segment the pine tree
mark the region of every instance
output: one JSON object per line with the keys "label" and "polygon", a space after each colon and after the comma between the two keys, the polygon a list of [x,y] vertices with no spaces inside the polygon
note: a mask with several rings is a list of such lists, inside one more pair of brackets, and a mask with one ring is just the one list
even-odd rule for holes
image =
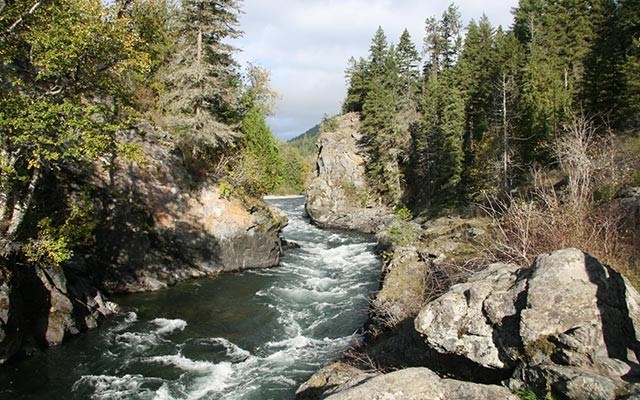
{"label": "pine tree", "polygon": [[438,204],[451,204],[456,201],[459,195],[459,187],[463,164],[463,153],[462,144],[464,129],[464,102],[461,94],[454,84],[451,74],[446,73],[439,79],[429,79],[425,86],[423,96],[423,113],[420,129],[414,133],[413,141],[414,155],[412,164],[414,169],[414,194],[416,202],[428,207]]}
{"label": "pine tree", "polygon": [[387,38],[381,26],[379,26],[374,36],[369,50],[368,69],[368,79],[373,81],[377,77],[379,77],[385,74],[385,63],[388,53],[388,43]]}
{"label": "pine tree", "polygon": [[566,0],[551,2],[536,0],[522,0],[518,9],[515,10],[516,21],[514,29],[527,49],[528,60],[524,67],[523,84],[523,99],[526,118],[522,119],[521,129],[529,132],[532,139],[524,150],[525,159],[533,160],[547,157],[547,144],[556,136],[560,134],[573,109],[581,106],[586,80],[585,63],[595,37],[594,8],[596,1]]}
{"label": "pine tree", "polygon": [[425,75],[425,79],[431,76],[437,77],[440,71],[453,68],[457,60],[461,48],[462,40],[461,33],[462,25],[461,16],[456,6],[452,3],[443,14],[441,20],[436,20],[435,17],[431,17],[426,20],[425,27],[426,35],[424,39],[424,51],[427,56],[427,61],[424,67]]}
{"label": "pine tree", "polygon": [[396,115],[394,91],[384,82],[383,78],[374,78],[370,84],[370,88],[363,109],[362,131],[364,146],[367,151],[368,157],[366,166],[367,176],[371,186],[377,192],[384,203],[395,204],[399,201],[401,194],[401,185],[402,177],[399,164],[399,149],[396,142],[397,132],[395,121]]}
{"label": "pine tree", "polygon": [[494,40],[494,30],[487,18],[484,14],[478,25],[473,20],[469,25],[464,47],[457,67],[457,71],[462,89],[465,95],[466,110],[465,149],[470,150],[473,145],[474,141],[480,141],[484,133],[488,131],[492,118],[492,112],[494,88],[497,76],[496,51]]}
{"label": "pine tree", "polygon": [[478,172],[487,169],[486,154],[478,154],[490,151],[488,144],[496,141],[490,140],[484,140],[494,125],[494,97],[496,93],[494,89],[498,81],[497,60],[495,41],[495,32],[487,17],[483,15],[478,25],[472,20],[469,25],[466,38],[459,62],[456,67],[456,74],[460,83],[460,87],[464,95],[465,109],[465,131],[463,145],[465,156],[463,179],[463,186],[469,194],[477,192],[486,185],[486,179]]}
{"label": "pine tree", "polygon": [[240,33],[237,28],[238,24],[239,3],[235,0],[184,0],[182,6],[181,47],[175,56],[167,78],[171,89],[165,97],[166,108],[171,117],[167,119],[194,159],[206,160],[212,158],[223,148],[230,145],[239,135],[230,124],[238,101],[238,77],[234,70],[236,65],[232,57],[234,49],[223,40],[238,37]]}
{"label": "pine tree", "polygon": [[368,65],[365,59],[361,58],[357,60],[351,56],[345,73],[348,87],[347,91],[347,95],[343,103],[342,111],[346,113],[351,112],[361,112],[363,107],[364,101],[366,96],[368,83],[367,76]]}
{"label": "pine tree", "polygon": [[513,32],[503,33],[500,29],[496,36],[496,47],[498,70],[497,96],[495,96],[494,109],[499,110],[498,116],[498,130],[500,154],[500,178],[502,192],[509,192],[511,188],[513,179],[513,165],[518,161],[514,159],[514,142],[521,144],[526,140],[517,140],[515,129],[519,114],[521,69],[524,62],[524,50]]}
{"label": "pine tree", "polygon": [[416,99],[420,74],[419,68],[420,58],[417,50],[411,39],[409,32],[406,28],[403,32],[397,47],[397,64],[399,75],[398,93],[400,102],[399,109],[404,110],[414,110],[416,106]]}

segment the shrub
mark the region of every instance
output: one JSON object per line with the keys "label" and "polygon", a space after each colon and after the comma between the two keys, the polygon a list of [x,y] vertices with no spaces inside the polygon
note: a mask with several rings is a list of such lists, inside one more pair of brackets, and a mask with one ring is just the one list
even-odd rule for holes
{"label": "shrub", "polygon": [[394,247],[400,247],[409,245],[416,242],[418,238],[415,226],[411,222],[413,217],[410,211],[405,206],[396,211],[393,222],[387,233]]}
{"label": "shrub", "polygon": [[605,201],[612,197],[613,187],[606,189],[606,184],[596,189],[598,182],[610,181],[615,184],[613,177],[621,177],[620,181],[626,180],[620,172],[620,162],[611,162],[616,152],[611,149],[608,138],[596,140],[592,125],[582,119],[575,119],[568,131],[556,144],[555,152],[566,183],[564,187],[558,188],[546,183],[550,173],[534,169],[532,175],[533,188],[524,195],[490,199],[485,209],[493,219],[498,232],[496,244],[489,251],[495,259],[514,262],[526,266],[531,265],[537,255],[562,248],[575,247],[589,253],[624,273],[636,283],[640,282],[638,278],[638,256],[640,252],[640,234],[630,223],[626,207],[620,203],[612,202],[602,205],[598,200]]}

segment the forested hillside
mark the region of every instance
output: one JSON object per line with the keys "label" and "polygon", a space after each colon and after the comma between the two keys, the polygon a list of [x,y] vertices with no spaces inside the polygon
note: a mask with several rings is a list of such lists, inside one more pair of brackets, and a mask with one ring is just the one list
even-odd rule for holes
{"label": "forested hillside", "polygon": [[639,276],[637,218],[621,199],[630,193],[628,189],[640,185],[639,93],[640,83],[640,4],[636,1],[566,1],[556,2],[521,0],[513,12],[515,20],[512,27],[494,27],[486,16],[463,27],[460,10],[452,3],[440,18],[428,17],[420,46],[415,44],[406,29],[396,44],[389,40],[380,26],[372,39],[367,58],[351,59],[346,70],[348,89],[342,112],[358,112],[361,119],[360,145],[366,155],[367,199],[376,198],[379,205],[400,209],[407,205],[415,216],[431,217],[453,212],[465,214],[472,212],[490,215],[499,227],[498,245],[492,256],[529,265],[537,254],[565,247],[578,247],[611,262],[631,276]]}
{"label": "forested hillside", "polygon": [[362,113],[364,145],[372,159],[368,166],[368,176],[382,202],[390,204],[408,203],[418,208],[475,202],[486,193],[508,193],[527,179],[530,167],[541,164],[548,165],[558,161],[552,149],[556,139],[566,136],[578,120],[586,120],[600,132],[630,133],[638,128],[639,45],[640,8],[635,1],[596,1],[552,2],[523,0],[514,11],[515,21],[513,27],[494,27],[486,16],[463,27],[458,7],[451,5],[440,18],[430,17],[426,23],[426,33],[421,46],[416,46],[406,30],[396,44],[390,43],[381,27],[373,37],[367,59],[351,59],[347,71],[349,88],[342,111]]}

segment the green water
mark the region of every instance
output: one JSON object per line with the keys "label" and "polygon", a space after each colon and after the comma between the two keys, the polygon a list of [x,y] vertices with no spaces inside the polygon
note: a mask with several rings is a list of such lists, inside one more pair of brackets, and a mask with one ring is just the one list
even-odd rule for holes
{"label": "green water", "polygon": [[357,338],[357,332],[366,319],[367,299],[376,288],[380,265],[372,252],[373,244],[370,238],[352,233],[319,230],[303,218],[302,198],[271,201],[289,215],[290,223],[283,233],[285,238],[299,243],[302,247],[288,252],[278,267],[266,270],[251,271],[192,281],[155,293],[131,295],[114,299],[121,305],[122,313],[96,330],[77,336],[60,346],[13,365],[0,368],[0,399],[292,399],[297,387],[316,370],[350,347]]}

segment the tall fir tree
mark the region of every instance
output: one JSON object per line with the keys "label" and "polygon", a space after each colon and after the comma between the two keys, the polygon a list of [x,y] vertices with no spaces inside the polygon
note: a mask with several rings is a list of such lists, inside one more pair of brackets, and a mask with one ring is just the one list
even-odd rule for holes
{"label": "tall fir tree", "polygon": [[486,181],[478,172],[487,167],[487,153],[495,141],[489,137],[495,121],[494,107],[495,87],[498,82],[498,75],[497,54],[495,42],[495,31],[484,14],[478,24],[472,20],[467,29],[467,33],[460,59],[456,67],[456,74],[464,97],[465,107],[465,130],[463,142],[463,147],[465,155],[463,178],[463,185],[469,197],[486,186]]}
{"label": "tall fir tree", "polygon": [[402,34],[398,43],[397,50],[397,65],[399,77],[398,91],[399,99],[399,108],[404,111],[411,110],[415,110],[416,106],[420,73],[419,65],[420,61],[420,56],[415,46],[407,29],[405,29]]}
{"label": "tall fir tree", "polygon": [[462,28],[461,16],[456,6],[452,3],[443,14],[441,19],[437,20],[435,17],[431,17],[426,20],[425,27],[426,35],[423,42],[424,46],[424,53],[428,56],[424,68],[426,80],[433,75],[436,79],[440,71],[453,68],[457,60],[461,48],[462,40],[461,32]]}
{"label": "tall fir tree", "polygon": [[165,97],[166,109],[169,115],[169,122],[194,160],[205,160],[213,158],[224,148],[231,145],[239,136],[238,131],[231,126],[237,117],[235,111],[238,104],[239,78],[235,70],[236,64],[232,57],[234,49],[224,41],[230,38],[237,38],[241,33],[238,29],[239,2],[235,0],[183,0],[182,9],[180,46],[167,76],[170,89]]}
{"label": "tall fir tree", "polygon": [[438,79],[432,78],[427,81],[423,93],[422,117],[420,127],[415,131],[413,137],[413,158],[412,162],[413,178],[414,202],[421,207],[429,207],[446,204],[455,204],[459,197],[460,183],[464,157],[462,145],[464,130],[464,101],[461,93],[456,86],[451,73],[444,73]]}
{"label": "tall fir tree", "polygon": [[388,53],[389,44],[386,36],[381,26],[379,26],[372,40],[369,51],[368,66],[368,78],[373,81],[376,78],[384,75],[385,71],[385,63]]}
{"label": "tall fir tree", "polygon": [[382,202],[388,204],[396,204],[400,201],[402,180],[399,162],[399,150],[396,142],[397,134],[396,122],[397,113],[394,105],[396,101],[394,91],[386,83],[382,77],[373,78],[363,109],[362,132],[364,145],[368,155],[368,161],[366,165],[367,176],[371,186],[379,196]]}
{"label": "tall fir tree", "polygon": [[358,60],[352,57],[351,57],[348,63],[348,66],[345,72],[345,76],[347,81],[347,95],[342,106],[342,110],[344,113],[353,112],[362,112],[362,110],[367,92],[368,81],[367,76],[368,65],[366,60],[362,58]]}

